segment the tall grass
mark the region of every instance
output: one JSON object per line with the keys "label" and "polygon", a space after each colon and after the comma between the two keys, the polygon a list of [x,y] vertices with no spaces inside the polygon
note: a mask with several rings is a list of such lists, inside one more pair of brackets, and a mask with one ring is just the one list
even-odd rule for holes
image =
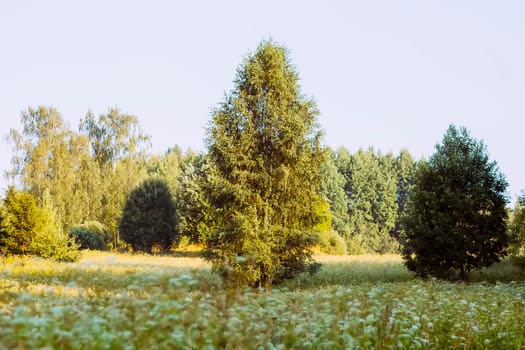
{"label": "tall grass", "polygon": [[507,261],[473,275],[474,282],[467,284],[418,279],[405,269],[397,256],[332,257],[328,256],[317,257],[324,265],[317,275],[304,274],[271,290],[233,290],[224,285],[204,261],[196,258],[161,256],[150,256],[87,252],[79,263],[69,264],[29,258],[8,258],[0,264],[0,349],[328,349],[519,349],[525,347],[525,286],[523,272]]}

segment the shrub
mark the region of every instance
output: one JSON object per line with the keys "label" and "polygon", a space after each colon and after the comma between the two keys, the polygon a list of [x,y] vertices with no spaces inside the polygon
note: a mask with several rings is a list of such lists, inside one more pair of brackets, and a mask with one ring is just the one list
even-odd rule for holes
{"label": "shrub", "polygon": [[319,239],[319,245],[321,252],[328,254],[341,255],[346,254],[346,244],[343,238],[335,231],[327,231],[318,233]]}
{"label": "shrub", "polygon": [[90,221],[83,224],[78,225],[74,227],[70,230],[69,235],[80,245],[80,249],[101,250],[108,250],[111,237],[107,228],[101,223],[97,221]]}
{"label": "shrub", "polygon": [[63,261],[77,261],[80,257],[78,247],[73,240],[69,238],[62,232],[56,219],[56,215],[50,201],[50,197],[45,197],[43,208],[38,207],[34,198],[31,194],[24,192],[20,192],[11,187],[7,193],[2,210],[0,225],[0,246],[5,253],[18,254],[28,254]]}

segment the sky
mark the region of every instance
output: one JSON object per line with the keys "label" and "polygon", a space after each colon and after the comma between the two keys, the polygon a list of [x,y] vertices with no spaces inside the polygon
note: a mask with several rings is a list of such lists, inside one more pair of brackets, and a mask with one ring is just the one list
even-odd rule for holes
{"label": "sky", "polygon": [[[236,70],[246,56],[254,51],[262,40],[270,38],[289,49],[290,58],[299,73],[302,94],[315,100],[321,113],[318,120],[325,133],[325,143],[334,149],[343,146],[353,151],[371,146],[385,153],[408,149],[416,159],[430,156],[449,125],[465,126],[474,138],[485,141],[491,159],[496,161],[509,182],[509,194],[513,200],[525,187],[525,37],[525,1],[446,0],[434,1],[277,1],[273,0],[259,1],[56,1],[0,0],[0,173],[10,168],[11,146],[4,140],[11,128],[21,130],[20,114],[29,107],[54,106],[74,130],[89,110],[98,115],[113,107],[137,117],[144,132],[152,137],[152,152],[160,153],[177,144],[183,149],[204,150],[205,131],[212,111],[232,88]],[[1,179],[0,188],[6,189],[6,179]]]}

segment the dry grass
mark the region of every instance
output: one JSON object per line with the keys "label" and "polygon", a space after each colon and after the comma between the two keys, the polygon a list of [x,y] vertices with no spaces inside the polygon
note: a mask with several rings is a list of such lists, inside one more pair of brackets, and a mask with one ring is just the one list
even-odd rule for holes
{"label": "dry grass", "polygon": [[193,269],[209,267],[209,264],[199,257],[174,256],[168,255],[155,255],[133,254],[128,254],[108,252],[90,251],[84,251],[83,256],[79,263],[81,265],[90,265],[130,267],[134,267],[139,266],[143,268],[148,267],[170,268],[181,269]]}

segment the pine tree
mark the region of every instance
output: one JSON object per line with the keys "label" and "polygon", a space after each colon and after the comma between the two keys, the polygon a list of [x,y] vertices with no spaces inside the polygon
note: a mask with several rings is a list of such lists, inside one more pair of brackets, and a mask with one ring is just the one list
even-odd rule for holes
{"label": "pine tree", "polygon": [[212,174],[212,183],[207,192],[218,220],[218,227],[206,241],[205,257],[212,262],[216,269],[223,267],[239,284],[268,285],[278,280],[291,277],[307,269],[311,261],[311,246],[316,242],[316,235],[311,232],[317,220],[315,212],[319,204],[320,167],[327,155],[320,145],[321,136],[316,123],[317,109],[314,102],[303,97],[299,90],[298,75],[288,58],[287,50],[271,41],[263,41],[254,54],[249,55],[238,69],[234,88],[219,107],[214,111],[207,138],[210,159],[214,167]]}

